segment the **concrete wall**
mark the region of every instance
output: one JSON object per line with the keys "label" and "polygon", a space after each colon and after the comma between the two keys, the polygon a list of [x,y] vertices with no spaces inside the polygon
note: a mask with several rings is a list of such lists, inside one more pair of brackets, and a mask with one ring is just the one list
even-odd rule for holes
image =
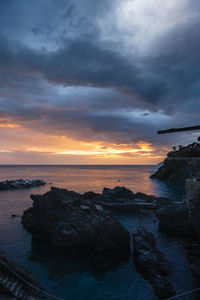
{"label": "concrete wall", "polygon": [[189,213],[191,220],[195,226],[200,238],[200,181],[193,179],[186,179],[185,181],[186,199],[186,203],[189,209]]}

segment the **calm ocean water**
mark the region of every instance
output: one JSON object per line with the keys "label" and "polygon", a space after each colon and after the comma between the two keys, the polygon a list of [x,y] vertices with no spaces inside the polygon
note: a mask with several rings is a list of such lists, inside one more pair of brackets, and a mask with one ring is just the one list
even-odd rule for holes
{"label": "calm ocean water", "polygon": [[[132,257],[107,256],[97,255],[77,249],[77,252],[63,251],[53,248],[40,241],[32,240],[31,235],[26,232],[20,223],[20,217],[24,209],[31,206],[30,194],[45,193],[52,186],[62,187],[81,192],[92,190],[100,193],[104,186],[111,187],[118,185],[123,185],[135,192],[138,191],[159,196],[165,196],[179,201],[184,195],[184,188],[149,179],[150,174],[156,169],[152,166],[0,166],[0,180],[24,178],[34,179],[39,178],[53,185],[17,191],[10,191],[0,192],[0,246],[17,261],[23,264],[35,274],[46,288],[50,292],[65,299],[73,300],[112,299],[121,300],[125,299],[144,300],[155,300],[151,285],[139,275],[135,268]],[[157,220],[153,213],[149,212],[148,214],[135,216],[131,215],[117,215],[117,217],[130,232],[134,231],[138,225],[143,225],[156,234],[159,248],[170,257],[174,265],[176,273],[173,278],[178,292],[181,292],[196,287],[195,281],[183,252],[182,242],[159,232]],[[11,218],[11,214],[18,214],[18,218]],[[191,297],[183,299],[196,299]]]}

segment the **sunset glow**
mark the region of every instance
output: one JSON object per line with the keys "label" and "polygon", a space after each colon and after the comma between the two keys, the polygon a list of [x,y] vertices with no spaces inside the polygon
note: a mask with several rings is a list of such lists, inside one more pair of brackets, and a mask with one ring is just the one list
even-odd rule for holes
{"label": "sunset glow", "polygon": [[[153,164],[161,162],[173,145],[187,144],[196,139],[197,133],[168,136],[158,136],[156,132],[160,129],[174,127],[187,122],[190,126],[199,121],[199,77],[195,57],[199,57],[198,29],[199,25],[197,1],[194,6],[188,1],[169,1],[163,2],[156,0],[135,0],[90,2],[71,1],[55,3],[44,0],[40,4],[34,1],[2,1],[0,16],[2,27],[0,41],[0,134],[1,138],[0,151],[0,164],[142,164]],[[13,21],[8,25],[8,19]],[[189,51],[187,45],[191,45]]]}

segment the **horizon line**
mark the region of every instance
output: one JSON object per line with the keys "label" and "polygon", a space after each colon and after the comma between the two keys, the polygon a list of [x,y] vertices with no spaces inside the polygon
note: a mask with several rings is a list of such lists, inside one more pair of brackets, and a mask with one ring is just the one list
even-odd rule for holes
{"label": "horizon line", "polygon": [[158,164],[0,164],[0,166],[153,166]]}

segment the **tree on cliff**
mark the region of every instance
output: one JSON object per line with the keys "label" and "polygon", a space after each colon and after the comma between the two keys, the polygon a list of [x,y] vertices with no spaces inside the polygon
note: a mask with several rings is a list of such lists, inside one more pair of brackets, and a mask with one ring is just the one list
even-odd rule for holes
{"label": "tree on cliff", "polygon": [[180,146],[179,144],[178,149],[180,152],[183,148],[183,146],[181,145]]}

